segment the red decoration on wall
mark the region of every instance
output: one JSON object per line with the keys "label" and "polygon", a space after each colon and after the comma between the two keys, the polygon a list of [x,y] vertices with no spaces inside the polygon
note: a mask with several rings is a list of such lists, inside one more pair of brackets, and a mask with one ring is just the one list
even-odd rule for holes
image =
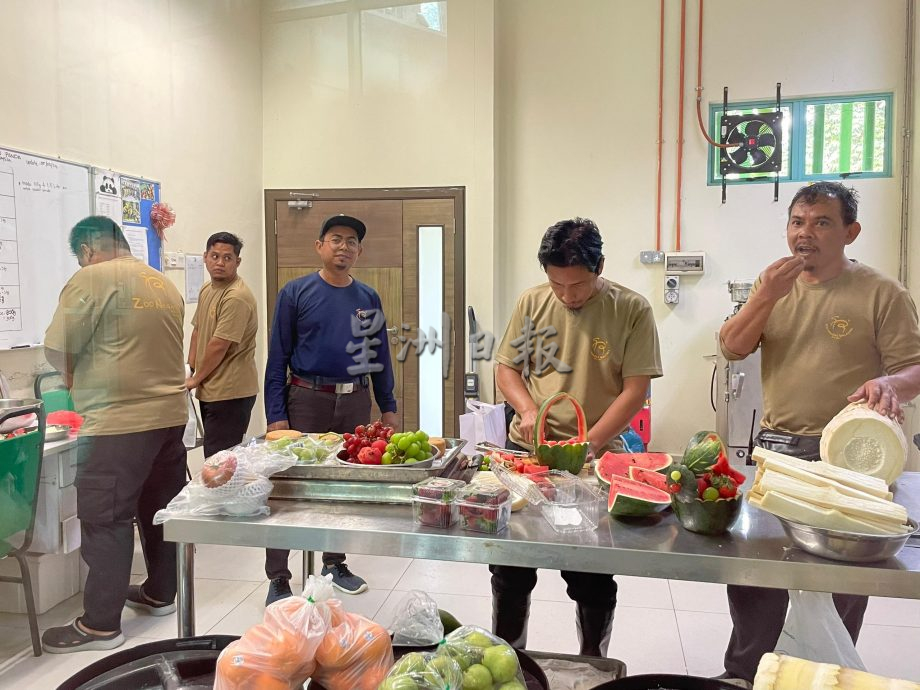
{"label": "red decoration on wall", "polygon": [[176,215],[172,208],[167,204],[158,201],[151,206],[150,217],[152,225],[161,241],[165,241],[165,231],[175,223]]}

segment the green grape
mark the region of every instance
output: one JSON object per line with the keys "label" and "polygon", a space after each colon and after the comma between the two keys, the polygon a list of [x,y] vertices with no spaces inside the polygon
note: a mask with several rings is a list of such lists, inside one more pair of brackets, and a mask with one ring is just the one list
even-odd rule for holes
{"label": "green grape", "polygon": [[396,447],[395,443],[392,442],[387,444],[385,451],[391,454],[395,454],[397,450],[397,445]]}
{"label": "green grape", "polygon": [[718,499],[719,495],[718,489],[710,486],[702,492],[702,496],[703,500],[710,501],[714,501]]}
{"label": "green grape", "polygon": [[420,455],[420,448],[417,443],[413,442],[408,447],[405,452],[407,457],[416,458]]}
{"label": "green grape", "polygon": [[428,453],[429,452],[431,447],[427,440],[423,440],[420,444],[420,449],[426,453]]}
{"label": "green grape", "polygon": [[421,441],[426,441],[429,439],[429,435],[426,432],[422,431],[418,431],[416,435]]}
{"label": "green grape", "polygon": [[409,448],[411,444],[411,440],[406,436],[402,436],[396,444],[399,451],[405,451]]}
{"label": "green grape", "polygon": [[389,452],[385,452],[382,456],[381,463],[385,465],[392,464],[393,460],[393,454]]}

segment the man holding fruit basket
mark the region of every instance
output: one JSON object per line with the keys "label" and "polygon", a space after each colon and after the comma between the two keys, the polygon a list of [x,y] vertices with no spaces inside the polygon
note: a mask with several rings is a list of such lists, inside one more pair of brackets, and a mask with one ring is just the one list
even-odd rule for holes
{"label": "man holding fruit basket", "polygon": [[[397,423],[394,377],[381,301],[377,291],[349,275],[361,252],[367,226],[356,218],[339,214],[326,220],[314,247],[324,266],[317,272],[291,281],[279,292],[270,339],[264,389],[267,431],[290,429],[313,433],[333,432],[348,434],[346,450],[370,442],[357,452],[385,454],[386,444],[376,449],[372,443],[388,441]],[[266,574],[271,582],[265,605],[291,595],[288,550],[266,549]],[[322,574],[331,574],[335,588],[352,595],[368,590],[366,582],[349,570],[343,553],[324,552]],[[382,415],[380,422],[369,423],[371,410],[370,383]]]}

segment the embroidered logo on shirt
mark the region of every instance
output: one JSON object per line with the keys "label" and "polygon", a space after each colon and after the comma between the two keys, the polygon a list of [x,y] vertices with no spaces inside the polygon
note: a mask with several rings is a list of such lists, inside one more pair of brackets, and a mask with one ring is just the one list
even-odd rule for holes
{"label": "embroidered logo on shirt", "polygon": [[605,359],[609,354],[609,344],[607,340],[597,337],[592,339],[591,354],[594,359],[600,361]]}
{"label": "embroidered logo on shirt", "polygon": [[826,330],[833,339],[839,340],[849,335],[853,330],[849,320],[841,318],[835,315],[825,326]]}
{"label": "embroidered logo on shirt", "polygon": [[356,317],[361,321],[364,321],[368,319],[368,314],[369,310],[363,308],[359,308],[355,310]]}

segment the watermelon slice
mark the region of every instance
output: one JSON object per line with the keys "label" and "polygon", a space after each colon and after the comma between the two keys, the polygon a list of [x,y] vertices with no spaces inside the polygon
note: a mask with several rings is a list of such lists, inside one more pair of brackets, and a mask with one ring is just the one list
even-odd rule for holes
{"label": "watermelon slice", "polygon": [[631,467],[639,467],[657,472],[663,472],[669,468],[673,461],[670,455],[666,453],[620,453],[606,452],[595,464],[595,474],[600,485],[605,488],[610,485],[610,478],[616,476],[629,478],[629,471]]}
{"label": "watermelon slice", "polygon": [[611,477],[608,510],[610,514],[615,516],[636,517],[648,516],[671,506],[671,495],[667,492],[640,481],[619,477]]}
{"label": "watermelon slice", "polygon": [[628,478],[648,485],[663,491],[668,492],[668,482],[666,474],[641,467],[635,466],[629,467],[629,474]]}

